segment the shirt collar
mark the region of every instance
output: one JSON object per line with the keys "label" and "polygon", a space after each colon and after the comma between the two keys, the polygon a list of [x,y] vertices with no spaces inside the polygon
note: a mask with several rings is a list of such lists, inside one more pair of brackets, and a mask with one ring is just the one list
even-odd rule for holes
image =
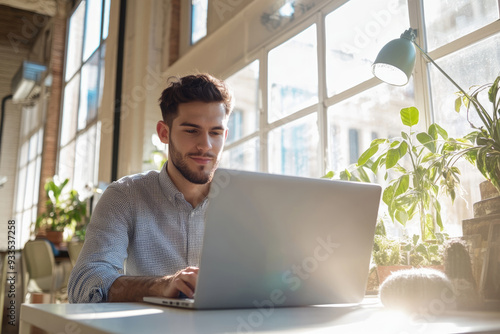
{"label": "shirt collar", "polygon": [[[172,205],[178,207],[181,205],[186,205],[190,208],[193,209],[190,203],[185,200],[184,196],[177,188],[169,176],[167,172],[167,162],[163,166],[159,174],[159,180],[160,186],[164,195]],[[208,200],[207,196],[197,207],[204,208]]]}

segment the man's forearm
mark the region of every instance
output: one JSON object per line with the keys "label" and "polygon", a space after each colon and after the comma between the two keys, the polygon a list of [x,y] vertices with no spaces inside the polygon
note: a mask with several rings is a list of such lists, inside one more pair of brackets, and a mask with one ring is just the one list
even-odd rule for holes
{"label": "man's forearm", "polygon": [[160,296],[164,295],[165,286],[168,286],[171,280],[171,276],[159,277],[124,276],[121,276],[114,281],[109,290],[108,295],[108,302],[138,302],[142,301],[144,296]]}

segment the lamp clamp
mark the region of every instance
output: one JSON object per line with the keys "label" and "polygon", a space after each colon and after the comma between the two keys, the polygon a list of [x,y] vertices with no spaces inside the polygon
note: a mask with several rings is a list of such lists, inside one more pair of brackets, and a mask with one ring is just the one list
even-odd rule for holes
{"label": "lamp clamp", "polygon": [[404,33],[399,37],[404,38],[412,42],[414,42],[417,36],[417,29],[414,29],[410,28],[405,31],[404,32]]}

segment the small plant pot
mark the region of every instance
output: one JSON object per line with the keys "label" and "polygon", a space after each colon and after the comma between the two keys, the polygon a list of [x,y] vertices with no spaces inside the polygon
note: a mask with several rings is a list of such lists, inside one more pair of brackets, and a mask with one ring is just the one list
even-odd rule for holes
{"label": "small plant pot", "polygon": [[63,241],[63,232],[61,231],[46,231],[46,239],[53,243],[56,247],[61,245],[61,244]]}

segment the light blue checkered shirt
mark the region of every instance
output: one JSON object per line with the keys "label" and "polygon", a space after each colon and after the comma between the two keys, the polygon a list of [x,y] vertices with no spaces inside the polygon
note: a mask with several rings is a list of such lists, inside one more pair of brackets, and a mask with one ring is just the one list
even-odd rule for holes
{"label": "light blue checkered shirt", "polygon": [[122,275],[143,276],[159,276],[170,275],[188,266],[198,266],[204,229],[204,218],[207,205],[207,198],[194,209],[184,198],[183,194],[175,187],[167,173],[165,164],[160,172],[152,171],[125,177],[111,184],[102,195],[92,215],[91,221],[88,226],[84,245],[77,262],[71,274],[68,285],[68,295],[70,303],[88,303],[106,301],[108,297],[108,291],[113,282]]}

